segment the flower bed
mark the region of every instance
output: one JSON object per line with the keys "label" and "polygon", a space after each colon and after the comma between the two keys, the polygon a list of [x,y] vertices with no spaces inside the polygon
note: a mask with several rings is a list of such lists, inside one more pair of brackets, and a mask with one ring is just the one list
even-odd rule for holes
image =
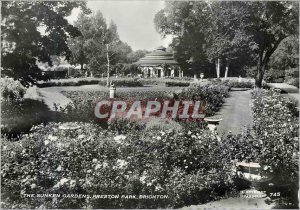
{"label": "flower bed", "polygon": [[[178,208],[183,206],[204,203],[224,195],[225,191],[231,191],[237,189],[235,185],[235,175],[227,152],[219,141],[209,134],[205,134],[198,130],[184,130],[180,132],[170,130],[158,131],[146,130],[142,131],[133,131],[124,135],[119,135],[112,131],[100,129],[97,125],[84,123],[74,123],[78,129],[70,131],[59,129],[60,125],[52,123],[46,126],[39,126],[33,127],[33,134],[24,135],[19,142],[10,142],[4,139],[2,144],[1,179],[3,208],[35,208],[39,207],[54,208]],[[108,202],[102,199],[70,198],[58,197],[55,202],[53,198],[29,198],[21,195],[25,194],[64,194],[99,195],[103,194],[116,195],[165,195],[169,197],[162,199],[112,199]]]}
{"label": "flower bed", "polygon": [[273,177],[271,181],[272,184],[266,183],[260,185],[261,188],[269,193],[279,192],[280,196],[279,203],[291,204],[290,207],[297,208],[298,204],[297,193],[298,195],[298,176],[299,145],[299,113],[296,108],[297,104],[292,100],[281,95],[279,90],[270,89],[272,90],[255,90],[253,93],[253,106],[254,128],[255,133],[262,146],[259,156],[259,162],[265,172],[267,172]]}
{"label": "flower bed", "polygon": [[209,84],[203,86],[197,85],[193,85],[185,89],[179,93],[178,92],[178,97],[180,98],[192,100],[200,99],[205,101],[205,107],[204,112],[207,116],[211,116],[215,114],[215,112],[219,111],[219,110],[224,102],[226,97],[229,97],[229,87],[225,85],[219,84]]}

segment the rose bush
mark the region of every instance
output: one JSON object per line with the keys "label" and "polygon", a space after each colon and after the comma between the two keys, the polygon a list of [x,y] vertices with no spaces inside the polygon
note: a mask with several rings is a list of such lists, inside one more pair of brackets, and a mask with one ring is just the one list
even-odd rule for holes
{"label": "rose bush", "polygon": [[18,81],[13,79],[13,78],[6,77],[4,78],[0,78],[1,96],[4,100],[9,101],[18,101],[22,99],[26,91],[26,88]]}
{"label": "rose bush", "polygon": [[280,196],[279,203],[284,203],[294,208],[298,206],[298,201],[297,197],[298,191],[299,166],[298,162],[299,158],[299,113],[295,114],[296,110],[295,109],[296,105],[295,101],[281,95],[279,90],[270,89],[272,90],[255,90],[252,95],[253,99],[253,106],[254,130],[259,142],[261,143],[261,150],[259,156],[259,162],[265,172],[270,173],[273,177],[270,182],[261,184],[260,187],[269,193],[274,192],[280,192]]}
{"label": "rose bush", "polygon": [[[236,174],[227,151],[223,149],[224,145],[209,133],[204,133],[200,130],[184,130],[180,132],[169,130],[154,131],[149,130],[139,131],[132,131],[125,134],[118,134],[114,131],[104,130],[94,124],[84,123],[73,123],[73,127],[80,126],[75,130],[60,129],[61,123],[51,123],[45,126],[43,125],[32,127],[32,133],[23,136],[19,142],[11,142],[3,139],[1,156],[2,200],[4,208],[35,208],[39,207],[52,208],[170,208],[202,203],[212,200],[224,195],[226,191],[238,190],[235,184]],[[114,199],[110,200],[79,198],[32,198],[24,197],[24,193],[29,194],[72,194],[95,195],[107,194],[114,195],[168,195],[167,199],[150,200],[146,199]]]}

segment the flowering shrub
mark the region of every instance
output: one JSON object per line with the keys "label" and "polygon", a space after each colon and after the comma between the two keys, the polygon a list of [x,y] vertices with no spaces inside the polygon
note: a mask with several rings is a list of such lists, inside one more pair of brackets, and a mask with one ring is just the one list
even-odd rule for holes
{"label": "flowering shrub", "polygon": [[26,89],[20,82],[13,79],[13,78],[6,77],[4,78],[0,78],[1,90],[1,95],[4,100],[13,100],[18,101],[22,99],[26,91]]}
{"label": "flowering shrub", "polygon": [[291,204],[291,207],[295,208],[298,204],[297,196],[298,192],[298,183],[299,138],[299,115],[295,116],[293,109],[295,108],[296,104],[291,100],[280,95],[280,91],[272,89],[268,91],[264,90],[255,90],[253,93],[253,106],[254,130],[257,137],[262,146],[259,156],[260,164],[266,172],[272,174],[273,178],[270,185],[261,185],[269,192],[280,192],[282,197],[279,202],[283,201],[287,204]]}
{"label": "flowering shrub", "polygon": [[225,98],[230,96],[229,95],[229,88],[228,86],[219,84],[220,85],[214,84],[210,84],[202,86],[198,85],[194,85],[187,88],[180,92],[178,95],[179,98],[194,100],[199,99],[203,100],[206,102],[204,112],[207,116],[211,116],[220,109],[221,105],[225,102]]}
{"label": "flowering shrub", "polygon": [[236,160],[242,162],[242,161],[249,162],[258,162],[259,160],[258,158],[261,151],[261,141],[259,141],[254,137],[249,128],[246,128],[244,131],[239,134],[235,135],[231,134],[227,135],[222,141],[226,147],[225,149],[229,152],[231,160]]}
{"label": "flowering shrub", "polygon": [[[78,129],[72,130],[61,129],[63,124],[50,123],[46,126],[40,125],[32,128],[33,133],[23,136],[19,142],[10,142],[4,139],[1,148],[1,174],[2,200],[4,208],[35,208],[39,207],[50,208],[175,208],[193,204],[204,203],[222,196],[225,192],[237,189],[234,184],[235,178],[235,171],[223,144],[213,136],[197,131],[184,130],[180,132],[171,130],[159,131],[134,131],[124,134],[117,134],[111,131],[100,129],[96,124],[80,123],[67,124]],[[147,199],[115,199],[107,200],[93,198],[93,196],[102,194],[119,195],[168,195],[166,199],[151,200]],[[90,195],[91,198],[71,198],[59,197],[55,199],[51,198],[24,197],[24,193],[29,194],[75,194]]]}

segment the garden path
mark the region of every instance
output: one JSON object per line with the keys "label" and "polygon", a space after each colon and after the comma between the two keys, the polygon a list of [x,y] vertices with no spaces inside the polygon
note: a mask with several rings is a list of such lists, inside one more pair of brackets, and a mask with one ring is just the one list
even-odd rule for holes
{"label": "garden path", "polygon": [[41,98],[48,107],[52,110],[54,110],[55,104],[61,106],[61,107],[65,107],[66,105],[74,103],[71,100],[58,91],[54,89],[53,90],[44,88],[38,88],[38,90],[37,91]]}
{"label": "garden path", "polygon": [[229,133],[230,131],[234,134],[235,134],[239,133],[241,129],[245,126],[251,126],[252,124],[252,113],[250,105],[251,103],[251,90],[247,90],[243,91],[231,91],[230,93],[230,97],[225,99],[225,102],[219,112],[217,112],[215,116],[223,119],[217,127],[217,131],[220,135],[225,134],[225,135]]}
{"label": "garden path", "polygon": [[195,205],[187,207],[182,208],[183,210],[202,209],[271,209],[275,207],[274,203],[269,205],[265,203],[266,198],[256,198],[236,197],[232,197],[234,198],[221,199],[221,200],[209,202],[205,204],[199,205]]}

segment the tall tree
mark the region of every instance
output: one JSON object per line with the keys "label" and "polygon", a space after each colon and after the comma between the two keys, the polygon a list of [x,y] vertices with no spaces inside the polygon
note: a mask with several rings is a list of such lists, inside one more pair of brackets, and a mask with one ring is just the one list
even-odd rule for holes
{"label": "tall tree", "polygon": [[168,34],[174,35],[173,44],[177,53],[178,62],[183,62],[192,56],[194,61],[198,62],[205,61],[206,57],[209,61],[216,60],[217,66],[217,75],[219,75],[220,58],[226,61],[227,65],[233,60],[245,55],[253,56],[257,61],[256,87],[261,87],[264,73],[270,58],[283,39],[298,32],[298,10],[299,6],[298,2],[259,1],[253,2],[238,2],[168,2],[165,8],[157,13],[154,20],[158,31],[164,36]]}
{"label": "tall tree", "polygon": [[88,16],[81,12],[78,16],[77,21],[75,21],[74,26],[79,30],[80,34],[79,36],[75,37],[70,37],[68,41],[68,44],[71,52],[71,56],[70,63],[73,64],[80,64],[81,68],[81,70],[83,70],[83,66],[88,63],[88,59],[85,52],[85,48],[87,47],[85,44],[85,38],[83,34],[80,32],[85,31],[85,27],[87,27],[89,23],[89,19]]}
{"label": "tall tree", "polygon": [[268,64],[271,57],[282,41],[287,37],[294,34],[298,34],[298,22],[299,16],[298,12],[299,8],[299,2],[260,1],[255,2],[234,2],[235,10],[232,10],[232,19],[236,19],[239,18],[239,22],[236,22],[236,28],[243,33],[243,35],[249,39],[249,47],[253,53],[257,61],[256,86],[260,88],[262,85],[263,77]]}
{"label": "tall tree", "polygon": [[120,63],[124,63],[128,62],[127,55],[132,52],[131,48],[128,44],[121,41],[118,34],[116,25],[112,20],[109,26],[107,26],[106,21],[101,12],[98,11],[94,14],[88,16],[84,14],[79,15],[78,19],[75,23],[75,26],[77,26],[80,32],[80,36],[74,39],[70,39],[72,55],[76,62],[82,64],[87,63],[90,70],[96,72],[94,73],[106,72],[107,78],[107,84],[108,86],[110,74],[113,68],[119,69]]}
{"label": "tall tree", "polygon": [[51,55],[65,56],[68,60],[70,57],[70,51],[67,44],[67,38],[70,36],[77,36],[79,31],[69,23],[65,17],[69,16],[74,8],[80,8],[87,14],[89,11],[86,6],[86,2],[70,1],[49,1],[45,2],[39,1],[34,1],[30,2],[24,1],[3,1],[1,8],[2,18],[1,31],[2,29],[1,43],[4,50],[2,52],[2,67],[13,77],[17,79],[21,79],[25,82],[41,77],[40,70],[36,64],[36,61],[47,62],[51,65]]}

